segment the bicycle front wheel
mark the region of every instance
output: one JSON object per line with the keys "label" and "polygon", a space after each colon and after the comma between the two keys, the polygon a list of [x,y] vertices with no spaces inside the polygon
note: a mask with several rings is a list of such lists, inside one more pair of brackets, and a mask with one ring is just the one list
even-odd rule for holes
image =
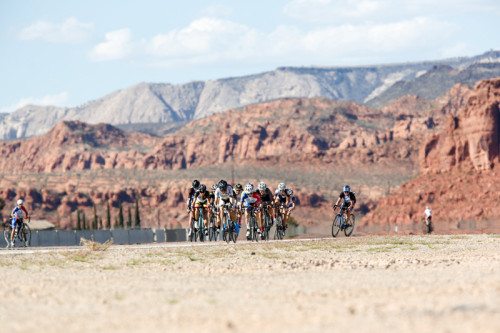
{"label": "bicycle front wheel", "polygon": [[352,233],[354,229],[355,223],[355,218],[354,214],[351,214],[348,222],[347,225],[344,230],[344,233],[346,237],[349,237]]}
{"label": "bicycle front wheel", "polygon": [[7,246],[5,247],[9,247],[10,243],[11,231],[13,230],[9,227],[7,227],[4,231],[4,238],[6,242]]}
{"label": "bicycle front wheel", "polygon": [[31,230],[29,226],[30,225],[24,224],[22,229],[20,232],[20,237],[23,242],[24,240],[25,246],[30,246],[31,238]]}
{"label": "bicycle front wheel", "polygon": [[337,236],[340,230],[341,226],[341,218],[340,213],[338,216],[337,214],[333,221],[332,226],[332,236],[335,237]]}

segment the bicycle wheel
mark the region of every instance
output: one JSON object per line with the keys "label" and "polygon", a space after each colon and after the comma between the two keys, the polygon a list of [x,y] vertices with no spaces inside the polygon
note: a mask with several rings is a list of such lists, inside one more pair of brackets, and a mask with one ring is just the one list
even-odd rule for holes
{"label": "bicycle wheel", "polygon": [[266,213],[264,216],[263,230],[263,234],[262,236],[263,240],[269,240],[269,233],[271,225],[270,218],[269,214],[266,211]]}
{"label": "bicycle wheel", "polygon": [[332,236],[335,237],[337,236],[340,230],[341,226],[341,216],[339,213],[334,219],[334,220],[332,223]]}
{"label": "bicycle wheel", "polygon": [[31,230],[28,224],[24,223],[22,228],[20,231],[20,238],[24,243],[25,246],[30,246],[31,238]]}
{"label": "bicycle wheel", "polygon": [[251,226],[251,237],[252,241],[258,241],[257,224],[256,220],[254,216],[252,216],[251,221],[252,221]]}
{"label": "bicycle wheel", "polygon": [[9,226],[10,227],[6,227],[4,231],[4,238],[6,242],[6,247],[9,247],[10,245],[10,240],[12,228]]}
{"label": "bicycle wheel", "polygon": [[352,233],[354,229],[355,223],[355,215],[353,214],[350,215],[349,224],[348,222],[344,230],[344,233],[346,237],[349,237]]}
{"label": "bicycle wheel", "polygon": [[238,233],[237,235],[236,230],[235,223],[237,223],[237,222],[233,222],[231,223],[230,232],[231,238],[234,244],[235,242],[236,244]]}

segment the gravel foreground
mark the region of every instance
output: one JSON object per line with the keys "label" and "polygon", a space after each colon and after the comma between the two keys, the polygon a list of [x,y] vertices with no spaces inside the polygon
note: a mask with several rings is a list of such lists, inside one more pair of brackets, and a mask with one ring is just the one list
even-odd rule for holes
{"label": "gravel foreground", "polygon": [[215,245],[142,248],[113,246],[103,251],[91,251],[89,246],[76,250],[50,250],[46,252],[27,253],[20,250],[0,250],[1,284],[0,316],[2,332],[279,332],[500,332],[500,234],[450,236],[374,236],[285,242],[220,244]]}

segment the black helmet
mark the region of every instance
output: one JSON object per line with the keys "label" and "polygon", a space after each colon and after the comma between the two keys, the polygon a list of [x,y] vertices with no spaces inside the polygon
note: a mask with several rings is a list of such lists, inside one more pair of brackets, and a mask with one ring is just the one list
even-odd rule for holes
{"label": "black helmet", "polygon": [[349,185],[345,185],[343,188],[343,192],[350,192],[350,186]]}
{"label": "black helmet", "polygon": [[243,190],[243,186],[242,185],[238,183],[237,185],[236,183],[235,187],[234,185],[235,189],[239,190]]}
{"label": "black helmet", "polygon": [[193,180],[192,185],[194,188],[198,188],[200,185],[200,181],[198,180]]}
{"label": "black helmet", "polygon": [[206,190],[206,186],[203,184],[202,183],[199,187],[199,191],[201,192],[205,192]]}
{"label": "black helmet", "polygon": [[227,182],[225,180],[221,180],[218,184],[218,187],[221,191],[225,191],[227,188]]}

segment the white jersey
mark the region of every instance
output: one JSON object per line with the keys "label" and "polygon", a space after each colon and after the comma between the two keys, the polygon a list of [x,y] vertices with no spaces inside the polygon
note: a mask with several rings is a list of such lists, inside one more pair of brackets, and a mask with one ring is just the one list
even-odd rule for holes
{"label": "white jersey", "polygon": [[232,197],[234,192],[233,191],[232,187],[228,185],[227,188],[226,192],[222,192],[218,187],[216,191],[215,192],[215,198],[219,198],[222,200],[227,201]]}
{"label": "white jersey", "polygon": [[431,209],[427,208],[425,211],[425,214],[427,218],[432,216],[432,212]]}

